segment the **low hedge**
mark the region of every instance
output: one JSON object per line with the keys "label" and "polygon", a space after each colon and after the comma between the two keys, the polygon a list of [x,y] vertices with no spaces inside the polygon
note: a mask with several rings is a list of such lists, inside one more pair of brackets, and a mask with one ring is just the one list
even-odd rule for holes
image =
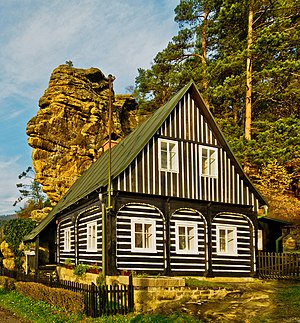
{"label": "low hedge", "polygon": [[0,287],[4,288],[3,289],[8,291],[16,289],[15,288],[15,284],[16,280],[12,278],[4,276],[0,276]]}
{"label": "low hedge", "polygon": [[51,305],[63,308],[74,313],[80,313],[84,311],[84,298],[83,294],[59,288],[55,288],[49,287],[39,283],[29,282],[16,282],[15,285],[16,291],[35,300],[42,301],[46,302]]}

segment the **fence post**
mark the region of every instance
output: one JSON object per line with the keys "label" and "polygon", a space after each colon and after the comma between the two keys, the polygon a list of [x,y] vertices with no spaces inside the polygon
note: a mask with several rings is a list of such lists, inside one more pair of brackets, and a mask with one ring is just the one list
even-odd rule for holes
{"label": "fence post", "polygon": [[133,281],[132,274],[130,274],[129,277],[128,294],[128,308],[129,312],[133,312],[134,308],[134,294]]}
{"label": "fence post", "polygon": [[96,316],[96,303],[95,299],[96,301],[95,292],[95,285],[92,281],[90,292],[90,301],[89,312],[91,313],[89,313],[91,317],[95,318]]}

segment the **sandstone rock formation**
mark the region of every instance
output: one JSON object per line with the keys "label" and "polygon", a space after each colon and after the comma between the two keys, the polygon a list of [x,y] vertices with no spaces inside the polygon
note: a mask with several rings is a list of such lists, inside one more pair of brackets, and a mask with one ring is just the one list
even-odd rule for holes
{"label": "sandstone rock formation", "polygon": [[[107,125],[108,117],[109,87],[108,80],[98,68],[82,69],[74,68],[67,65],[61,65],[54,70],[51,76],[49,85],[39,102],[39,111],[28,123],[26,131],[28,136],[28,143],[33,148],[32,157],[33,166],[36,174],[36,179],[42,186],[43,190],[48,196],[52,204],[56,203],[80,175],[85,170],[102,154],[104,144],[108,139],[108,132]],[[135,128],[138,122],[136,103],[132,95],[116,95],[113,99],[113,106],[112,117],[113,121],[112,130],[112,139],[118,141]]]}
{"label": "sandstone rock formation", "polygon": [[4,258],[3,261],[3,266],[8,269],[10,270],[14,270],[15,266],[14,258],[14,254],[12,250],[10,248],[7,242],[4,239],[0,245],[0,250]]}

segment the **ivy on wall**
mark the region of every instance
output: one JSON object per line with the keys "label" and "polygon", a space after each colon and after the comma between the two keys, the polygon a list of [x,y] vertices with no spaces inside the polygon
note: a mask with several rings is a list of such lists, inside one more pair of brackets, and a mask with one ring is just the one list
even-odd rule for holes
{"label": "ivy on wall", "polygon": [[10,220],[5,224],[4,229],[4,233],[5,239],[14,254],[15,265],[19,268],[20,268],[22,264],[21,261],[22,252],[19,248],[21,242],[25,235],[26,235],[31,232],[34,227],[36,226],[36,222],[29,218],[24,218],[26,219],[14,219]]}

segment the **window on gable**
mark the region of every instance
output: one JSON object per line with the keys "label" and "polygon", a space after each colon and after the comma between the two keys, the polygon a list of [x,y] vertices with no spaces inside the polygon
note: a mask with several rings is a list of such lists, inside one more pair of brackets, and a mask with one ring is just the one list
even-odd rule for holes
{"label": "window on gable", "polygon": [[172,172],[178,172],[178,142],[169,140],[161,139],[159,139],[159,164],[160,170],[162,170]]}
{"label": "window on gable", "polygon": [[71,230],[70,228],[66,228],[64,231],[64,251],[71,251]]}
{"label": "window on gable", "polygon": [[218,161],[217,154],[218,153],[217,148],[205,147],[201,146],[203,147],[200,147],[201,153],[201,174],[205,176],[217,177],[218,168],[218,164],[217,166]]}
{"label": "window on gable", "polygon": [[218,226],[217,229],[217,253],[220,254],[236,255],[237,253],[237,238],[236,227],[230,226]]}
{"label": "window on gable", "polygon": [[132,219],[131,226],[131,247],[132,251],[150,252],[154,252],[156,251],[156,247],[155,243],[156,239],[155,222],[155,220],[146,219],[137,218],[139,219]]}
{"label": "window on gable", "polygon": [[87,250],[92,251],[97,251],[97,223],[95,220],[94,222],[88,223],[87,226]]}
{"label": "window on gable", "polygon": [[179,253],[197,253],[198,240],[197,237],[197,223],[192,222],[190,223],[182,221],[176,221],[175,227],[176,233],[176,252]]}

